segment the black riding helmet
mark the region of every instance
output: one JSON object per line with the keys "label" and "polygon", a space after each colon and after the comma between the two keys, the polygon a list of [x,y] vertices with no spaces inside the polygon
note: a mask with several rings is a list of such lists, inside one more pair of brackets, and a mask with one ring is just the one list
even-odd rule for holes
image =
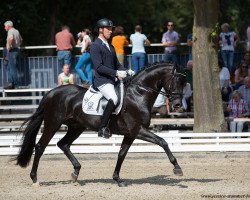
{"label": "black riding helmet", "polygon": [[96,25],[97,31],[99,28],[108,27],[112,27],[112,28],[116,26],[113,26],[113,22],[110,20],[106,18],[104,18],[99,20],[98,20]]}

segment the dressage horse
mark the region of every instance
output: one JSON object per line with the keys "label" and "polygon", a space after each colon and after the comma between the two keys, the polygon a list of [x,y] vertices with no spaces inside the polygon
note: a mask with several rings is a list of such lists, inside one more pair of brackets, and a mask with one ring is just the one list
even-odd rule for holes
{"label": "dressage horse", "polygon": [[[173,64],[167,63],[157,63],[149,66],[140,72],[124,85],[125,95],[123,102],[123,107],[118,115],[112,115],[109,124],[109,128],[112,134],[116,134],[124,136],[118,156],[117,163],[113,174],[113,178],[119,186],[127,186],[127,183],[121,179],[119,175],[122,164],[129,149],[135,139],[139,139],[159,145],[163,148],[174,167],[173,172],[177,175],[183,175],[182,171],[175,158],[170,150],[166,141],[148,130],[150,123],[152,107],[162,87],[166,90],[165,95],[173,101],[181,102],[183,85],[183,75],[177,72],[176,68]],[[34,160],[30,176],[34,183],[39,183],[37,179],[37,172],[39,161],[46,147],[52,138],[61,126],[63,124],[67,125],[68,129],[65,135],[57,144],[71,162],[74,168],[72,175],[73,182],[77,180],[81,166],[73,154],[70,149],[71,144],[77,139],[84,130],[89,129],[98,131],[101,120],[101,116],[89,115],[85,114],[82,110],[82,102],[86,89],[76,85],[67,85],[55,88],[48,92],[41,101],[38,108],[34,114],[24,121],[23,125],[27,123],[23,136],[22,144],[19,153],[15,158],[16,164],[25,167],[29,164],[34,148],[35,150]],[[44,129],[41,137],[36,145],[36,139],[38,132],[43,121],[44,121]]]}

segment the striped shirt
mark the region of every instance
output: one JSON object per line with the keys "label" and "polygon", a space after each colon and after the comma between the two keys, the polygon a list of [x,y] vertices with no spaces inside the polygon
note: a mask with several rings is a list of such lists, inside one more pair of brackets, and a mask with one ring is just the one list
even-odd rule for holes
{"label": "striped shirt", "polygon": [[238,89],[241,94],[243,99],[248,103],[248,108],[250,112],[250,88],[249,88],[244,85],[243,85],[238,88],[240,89]]}
{"label": "striped shirt", "polygon": [[232,98],[229,102],[228,108],[232,109],[231,110],[229,114],[229,117],[237,118],[245,116],[248,114],[248,109],[247,102],[241,98],[239,102],[235,102],[234,98],[233,100]]}

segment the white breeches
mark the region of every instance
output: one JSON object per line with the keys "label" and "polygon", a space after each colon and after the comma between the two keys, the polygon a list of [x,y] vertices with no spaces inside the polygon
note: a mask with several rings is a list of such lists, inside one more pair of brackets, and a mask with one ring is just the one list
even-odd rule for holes
{"label": "white breeches", "polygon": [[97,88],[99,89],[99,90],[107,100],[112,99],[115,106],[116,104],[117,106],[118,101],[118,98],[115,91],[114,86],[113,84],[107,83],[108,84],[104,84]]}

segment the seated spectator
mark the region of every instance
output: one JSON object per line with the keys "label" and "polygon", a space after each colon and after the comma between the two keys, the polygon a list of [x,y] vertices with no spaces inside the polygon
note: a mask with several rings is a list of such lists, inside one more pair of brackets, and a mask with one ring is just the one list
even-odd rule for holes
{"label": "seated spectator", "polygon": [[250,77],[245,77],[244,81],[244,85],[240,86],[239,89],[238,89],[241,94],[242,98],[246,101],[247,101],[248,105],[248,109],[250,112]]}
{"label": "seated spectator", "polygon": [[[248,115],[248,108],[247,103],[245,100],[241,99],[241,95],[239,91],[237,90],[236,89],[233,93],[232,98],[229,102],[229,104],[227,108],[227,110],[229,113],[229,117],[236,118],[240,118],[247,117]],[[242,132],[243,128],[244,122],[239,122],[231,121],[230,124],[230,131],[233,132]]]}
{"label": "seated spectator", "polygon": [[112,39],[112,44],[114,47],[116,52],[117,58],[121,65],[124,65],[124,55],[125,57],[124,50],[124,46],[128,46],[129,44],[129,43],[125,35],[124,34],[124,28],[122,26],[118,26],[115,28],[114,35],[115,35]]}
{"label": "seated spectator", "polygon": [[193,77],[192,72],[193,65],[192,60],[190,60],[187,62],[187,66],[185,70],[186,78],[187,81],[190,85],[192,90],[193,86],[193,82],[192,78],[193,80],[192,75]]}
{"label": "seated spectator", "polygon": [[182,104],[183,110],[185,110],[187,112],[191,112],[191,106],[192,94],[191,85],[186,81],[184,84],[183,91],[183,95]]}
{"label": "seated spectator", "polygon": [[248,69],[250,69],[250,52],[248,51],[244,53],[243,59],[242,63],[246,63],[248,65]]}
{"label": "seated spectator", "polygon": [[[152,114],[156,114],[159,113],[161,117],[162,116],[166,116],[170,111],[169,102],[168,97],[167,99],[164,95],[160,94],[159,94],[153,106],[152,110]],[[161,92],[165,92],[166,91],[162,88]]]}
{"label": "seated spectator", "polygon": [[64,64],[63,67],[63,72],[59,74],[58,79],[58,86],[70,84],[75,84],[75,80],[74,75],[70,73],[69,66],[68,64]]}
{"label": "seated spectator", "polygon": [[229,100],[230,95],[232,91],[232,89],[230,85],[230,73],[227,67],[223,67],[223,63],[220,59],[218,62],[220,72],[219,73],[220,89],[221,87],[222,100],[226,102],[230,101]]}
{"label": "seated spectator", "polygon": [[236,91],[242,84],[243,86],[244,80],[244,78],[248,76],[250,77],[250,69],[248,69],[248,67],[246,63],[241,63],[238,68],[235,72],[235,87]]}

